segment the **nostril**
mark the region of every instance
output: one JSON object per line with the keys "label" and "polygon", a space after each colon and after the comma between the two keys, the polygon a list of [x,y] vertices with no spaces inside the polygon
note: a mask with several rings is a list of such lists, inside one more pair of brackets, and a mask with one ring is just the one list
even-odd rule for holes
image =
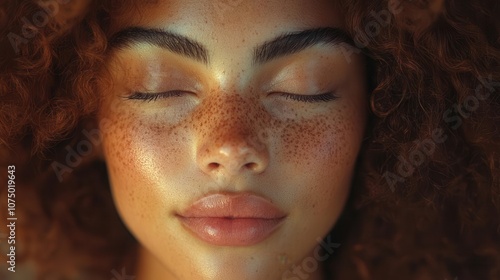
{"label": "nostril", "polygon": [[257,169],[257,164],[253,162],[251,162],[244,165],[249,169],[253,171],[255,171],[256,167]]}
{"label": "nostril", "polygon": [[218,169],[217,168],[221,165],[218,163],[213,162],[208,165],[208,166],[210,170]]}

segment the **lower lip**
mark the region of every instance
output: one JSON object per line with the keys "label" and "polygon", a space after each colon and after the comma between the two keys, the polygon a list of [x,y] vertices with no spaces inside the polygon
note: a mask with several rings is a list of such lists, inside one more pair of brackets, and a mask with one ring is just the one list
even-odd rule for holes
{"label": "lower lip", "polygon": [[223,246],[249,246],[259,243],[264,240],[272,234],[282,222],[285,218],[270,219],[248,218],[234,218],[234,219],[215,217],[192,217],[188,218],[184,217],[180,217],[182,224],[199,238],[204,241],[214,245]]}

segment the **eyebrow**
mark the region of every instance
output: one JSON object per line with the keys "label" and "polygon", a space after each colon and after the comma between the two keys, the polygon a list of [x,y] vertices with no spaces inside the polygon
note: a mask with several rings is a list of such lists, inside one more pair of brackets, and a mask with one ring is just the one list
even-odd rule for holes
{"label": "eyebrow", "polygon": [[296,53],[321,43],[335,46],[344,43],[354,47],[354,42],[346,32],[337,28],[326,27],[322,28],[310,29],[307,30],[287,33],[279,36],[255,48],[254,53],[254,63],[263,63],[279,57]]}
{"label": "eyebrow", "polygon": [[141,43],[148,43],[169,50],[173,52],[193,59],[203,63],[208,64],[208,51],[203,45],[193,40],[178,34],[171,32],[155,28],[131,27],[122,30],[118,32],[110,39],[109,44],[112,49],[122,49],[131,47],[136,44]]}
{"label": "eyebrow", "polygon": [[[296,53],[319,44],[339,45],[343,43],[353,47],[355,45],[352,39],[346,32],[341,29],[329,27],[322,27],[300,31],[284,33],[254,48],[253,55],[253,63],[262,64],[276,58]],[[110,39],[109,44],[111,49],[120,49],[129,48],[138,43],[148,43],[184,56],[205,64],[209,63],[208,49],[200,43],[194,40],[179,34],[157,28],[129,27],[118,32]]]}

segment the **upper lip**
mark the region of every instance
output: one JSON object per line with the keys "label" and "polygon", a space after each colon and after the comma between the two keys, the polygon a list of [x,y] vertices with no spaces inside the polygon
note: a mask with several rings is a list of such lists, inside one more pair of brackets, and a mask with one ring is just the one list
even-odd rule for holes
{"label": "upper lip", "polygon": [[177,215],[186,218],[231,218],[235,219],[242,218],[265,219],[278,219],[287,216],[284,212],[264,197],[249,193],[216,193],[212,194],[206,195],[195,201],[191,205]]}

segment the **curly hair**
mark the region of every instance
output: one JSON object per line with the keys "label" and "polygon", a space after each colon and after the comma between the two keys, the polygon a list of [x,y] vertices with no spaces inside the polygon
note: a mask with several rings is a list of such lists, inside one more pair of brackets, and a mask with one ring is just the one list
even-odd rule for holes
{"label": "curly hair", "polygon": [[[341,0],[348,32],[369,58],[370,99],[371,111],[366,137],[359,159],[349,200],[340,219],[329,234],[343,246],[329,260],[327,271],[330,279],[500,279],[500,93],[500,3],[495,0],[373,0]],[[0,166],[16,165],[18,233],[19,243],[24,245],[17,260],[32,260],[39,264],[39,279],[72,277],[105,278],[124,261],[122,257],[136,249],[137,242],[125,228],[115,210],[109,188],[105,163],[93,150],[62,178],[55,175],[53,163],[67,160],[68,151],[87,136],[84,132],[95,127],[95,118],[100,102],[97,85],[104,81],[97,70],[104,66],[113,16],[134,8],[139,1],[57,1],[59,9],[44,22],[28,27],[20,18],[34,16],[43,8],[34,1],[7,0],[0,4],[0,14],[10,15],[0,22],[2,59],[0,66]],[[6,201],[7,191],[2,187],[0,195]],[[85,9],[71,6],[85,2]],[[2,182],[8,180],[2,170]],[[69,17],[76,10],[81,12]]]}

